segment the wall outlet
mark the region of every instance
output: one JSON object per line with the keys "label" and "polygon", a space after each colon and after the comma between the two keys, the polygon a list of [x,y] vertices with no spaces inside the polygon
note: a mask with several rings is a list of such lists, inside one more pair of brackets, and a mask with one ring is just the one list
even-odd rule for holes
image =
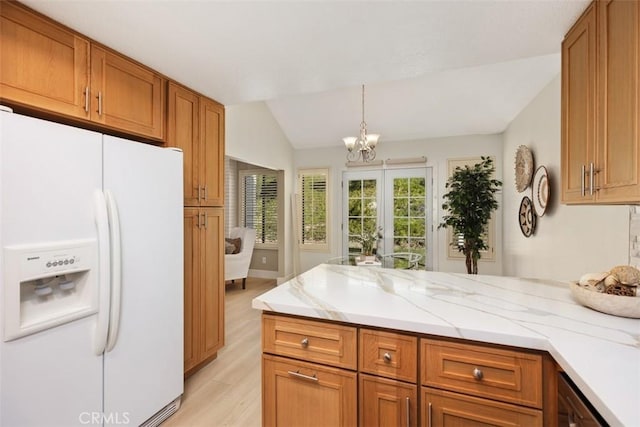
{"label": "wall outlet", "polygon": [[266,257],[262,257],[262,264],[266,264],[267,263],[267,259]]}

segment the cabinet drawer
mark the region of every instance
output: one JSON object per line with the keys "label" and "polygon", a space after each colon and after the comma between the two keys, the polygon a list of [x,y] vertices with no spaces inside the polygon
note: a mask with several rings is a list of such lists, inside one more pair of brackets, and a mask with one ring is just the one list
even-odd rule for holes
{"label": "cabinet drawer", "polygon": [[542,384],[542,357],[536,354],[484,346],[427,339],[421,339],[422,356],[421,365],[421,379],[423,385],[450,390],[537,408],[542,408],[543,389]]}
{"label": "cabinet drawer", "polygon": [[262,342],[263,352],[302,359],[308,361],[326,364],[355,370],[357,366],[357,328],[302,319],[269,315],[265,314],[263,318]]}
{"label": "cabinet drawer", "polygon": [[359,361],[360,371],[415,383],[417,380],[417,337],[394,333],[365,329],[361,329],[359,333],[360,350],[359,353]]}
{"label": "cabinet drawer", "polygon": [[346,370],[268,355],[263,355],[263,386],[262,390],[263,408],[263,426],[357,426],[357,373]]}
{"label": "cabinet drawer", "polygon": [[422,387],[421,414],[423,425],[434,426],[508,426],[543,427],[543,414],[541,410],[533,409],[450,392]]}

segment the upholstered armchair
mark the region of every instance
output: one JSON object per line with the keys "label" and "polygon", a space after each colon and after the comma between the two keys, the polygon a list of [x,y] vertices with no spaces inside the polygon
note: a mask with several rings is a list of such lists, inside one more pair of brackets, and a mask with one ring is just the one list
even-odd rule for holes
{"label": "upholstered armchair", "polygon": [[[241,227],[230,228],[229,236],[225,243],[228,244],[230,240],[240,239],[239,244],[239,251],[236,253],[228,253],[225,249],[225,282],[228,281],[235,283],[235,279],[243,279],[242,288],[246,289],[246,280],[248,273],[256,237],[256,233],[254,229]],[[231,244],[239,242],[236,240]]]}

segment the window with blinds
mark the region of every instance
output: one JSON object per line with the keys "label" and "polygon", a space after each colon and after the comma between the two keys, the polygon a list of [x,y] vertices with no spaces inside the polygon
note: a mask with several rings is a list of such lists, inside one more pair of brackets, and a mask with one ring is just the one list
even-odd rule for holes
{"label": "window with blinds", "polygon": [[[487,227],[487,228],[483,234],[483,239],[489,247],[485,250],[480,251],[481,259],[484,260],[494,260],[494,230],[495,224],[494,216],[492,215]],[[465,255],[458,249],[464,247],[464,233],[455,234],[448,228],[449,243],[450,242],[448,253],[448,258],[457,258],[464,259]]]}
{"label": "window with blinds", "polygon": [[256,244],[274,245],[278,243],[278,232],[277,228],[278,220],[278,182],[276,172],[243,170],[239,171],[240,203],[239,221],[241,226],[256,229]]}
{"label": "window with blinds", "polygon": [[328,206],[329,202],[328,193],[328,181],[329,173],[328,169],[310,169],[298,171],[298,188],[299,200],[298,213],[299,235],[300,249],[319,250],[329,250],[328,239]]}

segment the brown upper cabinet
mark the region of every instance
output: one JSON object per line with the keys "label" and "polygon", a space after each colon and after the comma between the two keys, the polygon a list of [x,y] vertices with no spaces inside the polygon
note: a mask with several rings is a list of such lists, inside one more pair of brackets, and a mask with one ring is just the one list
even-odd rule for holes
{"label": "brown upper cabinet", "polygon": [[158,74],[106,49],[91,45],[91,62],[90,111],[91,120],[121,130],[158,139],[163,139],[164,123],[164,94],[165,80]]}
{"label": "brown upper cabinet", "polygon": [[561,140],[562,172],[562,202],[569,204],[613,204],[636,203],[640,201],[640,136],[638,126],[640,110],[640,2],[620,0],[595,0],[568,33],[562,45],[562,136]]}
{"label": "brown upper cabinet", "polygon": [[164,100],[165,79],[153,71],[131,60],[98,45],[61,25],[38,14],[14,2],[1,1],[0,6],[0,57],[0,99],[9,103],[53,114],[95,123],[118,131],[158,140],[164,139]]}
{"label": "brown upper cabinet", "polygon": [[172,82],[168,84],[167,146],[182,148],[184,160],[184,206],[223,206],[224,202],[224,107],[220,104]]}

